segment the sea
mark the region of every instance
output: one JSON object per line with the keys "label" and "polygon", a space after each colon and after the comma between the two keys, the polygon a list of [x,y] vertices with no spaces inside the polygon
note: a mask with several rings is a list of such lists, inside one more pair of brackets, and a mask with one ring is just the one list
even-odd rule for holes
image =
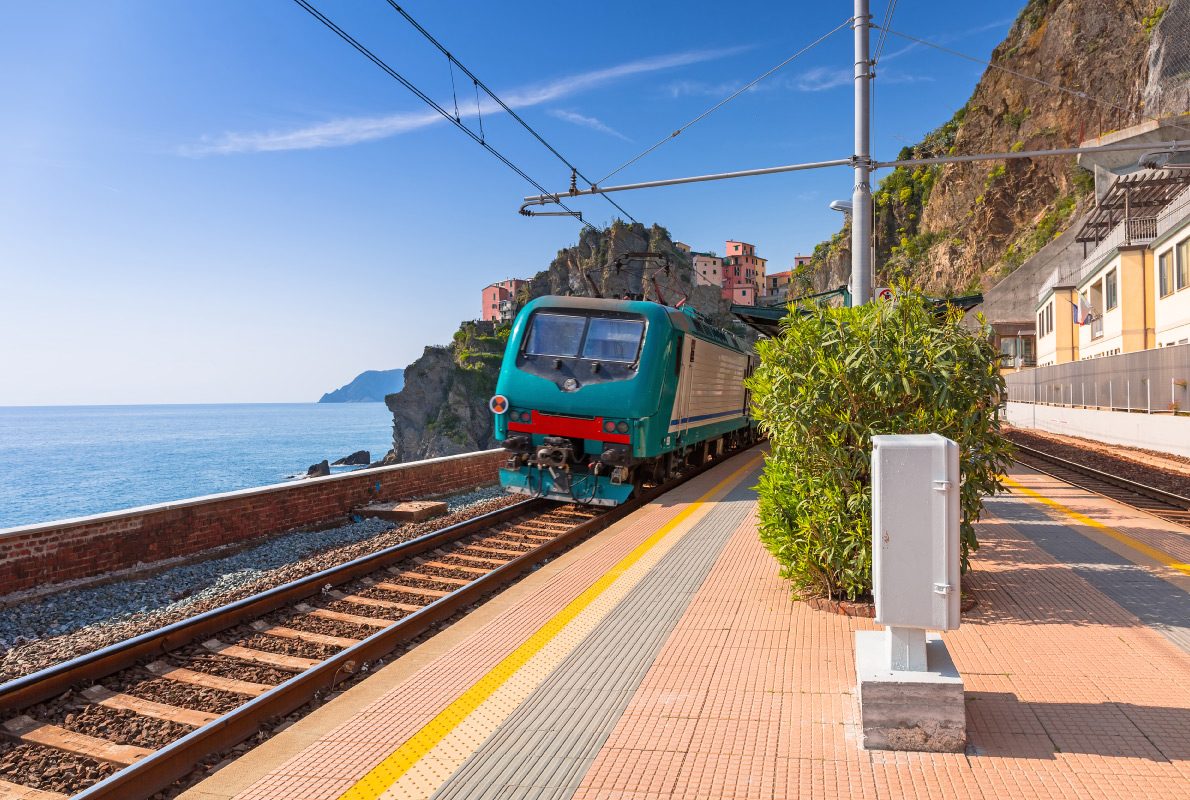
{"label": "sea", "polygon": [[[0,529],[105,512],[284,482],[324,459],[333,461],[360,450],[369,450],[373,461],[381,459],[392,446],[392,415],[383,403],[327,403],[16,407],[0,407]],[[332,468],[333,474],[355,468]]]}

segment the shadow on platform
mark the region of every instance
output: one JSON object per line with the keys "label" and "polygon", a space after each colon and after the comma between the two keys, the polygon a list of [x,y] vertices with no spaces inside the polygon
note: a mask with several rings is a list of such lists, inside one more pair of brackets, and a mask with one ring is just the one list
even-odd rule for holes
{"label": "shadow on platform", "polygon": [[965,695],[968,718],[969,755],[1005,758],[1056,759],[1060,753],[1122,758],[1137,758],[1155,761],[1190,761],[1190,709],[1122,703],[1025,702],[1012,693],[969,691]]}

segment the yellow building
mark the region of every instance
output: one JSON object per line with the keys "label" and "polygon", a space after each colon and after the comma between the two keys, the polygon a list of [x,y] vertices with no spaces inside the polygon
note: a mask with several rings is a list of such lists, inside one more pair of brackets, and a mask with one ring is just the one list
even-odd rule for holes
{"label": "yellow building", "polygon": [[1076,289],[1071,286],[1055,286],[1044,290],[1034,311],[1037,322],[1036,364],[1040,367],[1079,360],[1079,327],[1076,321]]}
{"label": "yellow building", "polygon": [[1079,326],[1079,354],[1082,359],[1087,359],[1147,349],[1153,345],[1154,319],[1152,285],[1151,254],[1143,244],[1128,248],[1118,247],[1080,282],[1078,290],[1092,316],[1089,324]]}

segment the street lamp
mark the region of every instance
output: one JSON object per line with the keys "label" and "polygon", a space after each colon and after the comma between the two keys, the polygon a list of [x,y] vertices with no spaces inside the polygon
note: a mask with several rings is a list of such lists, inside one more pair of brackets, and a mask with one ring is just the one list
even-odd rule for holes
{"label": "street lamp", "polygon": [[836,200],[829,203],[829,208],[832,210],[838,211],[848,215],[852,214],[853,206],[852,201],[846,200]]}

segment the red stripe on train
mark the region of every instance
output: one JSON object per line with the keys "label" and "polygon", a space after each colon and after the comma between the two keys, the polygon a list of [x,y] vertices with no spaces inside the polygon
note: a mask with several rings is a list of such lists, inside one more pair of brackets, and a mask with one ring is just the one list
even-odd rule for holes
{"label": "red stripe on train", "polygon": [[531,411],[531,423],[525,423],[509,421],[508,426],[510,431],[534,433],[545,435],[594,440],[606,442],[630,443],[630,435],[604,432],[603,427],[604,419],[600,417],[590,420],[549,415],[536,411]]}

